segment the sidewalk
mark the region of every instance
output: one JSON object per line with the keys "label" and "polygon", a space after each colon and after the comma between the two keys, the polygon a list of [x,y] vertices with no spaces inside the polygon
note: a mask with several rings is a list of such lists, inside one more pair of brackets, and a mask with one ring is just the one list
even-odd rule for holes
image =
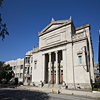
{"label": "sidewalk", "polygon": [[[100,98],[100,93],[95,93],[84,91],[70,90],[65,89],[67,90],[61,90],[60,88],[60,94],[65,94],[74,95],[87,97],[98,98]],[[26,86],[19,86],[15,88],[19,89],[24,90],[37,91],[50,93],[52,89],[53,88],[42,88],[38,87]]]}

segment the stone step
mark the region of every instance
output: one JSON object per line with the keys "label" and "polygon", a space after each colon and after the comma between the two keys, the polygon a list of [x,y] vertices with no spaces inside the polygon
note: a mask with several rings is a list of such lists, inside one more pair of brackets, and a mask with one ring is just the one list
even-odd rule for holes
{"label": "stone step", "polygon": [[44,86],[42,87],[47,88],[61,88],[62,85],[60,83],[59,85],[53,84],[44,84]]}

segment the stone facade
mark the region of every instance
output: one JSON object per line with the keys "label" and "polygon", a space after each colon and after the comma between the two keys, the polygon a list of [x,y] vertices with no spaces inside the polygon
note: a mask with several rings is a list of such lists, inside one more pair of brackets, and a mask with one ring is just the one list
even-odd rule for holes
{"label": "stone facade", "polygon": [[38,33],[39,39],[39,45],[36,50],[33,50],[33,63],[32,78],[32,82],[34,82],[34,84],[38,84],[41,80],[44,84],[58,84],[56,85],[62,84],[63,80],[65,82],[69,89],[70,88],[78,88],[76,87],[85,88],[91,88],[91,82],[94,82],[94,71],[93,64],[94,66],[93,50],[92,46],[90,29],[90,25],[89,23],[75,28],[75,27],[71,18],[70,16],[70,19],[66,20],[54,21],[56,20],[52,19],[51,23],[45,27],[42,31]]}
{"label": "stone facade", "polygon": [[91,37],[90,28],[90,24],[88,23],[86,24],[75,28],[74,24],[71,18],[71,16],[68,20],[64,20],[56,21],[52,18],[51,23],[45,27],[42,31],[38,33],[39,39],[39,46],[35,47],[33,47],[33,50],[27,52],[25,56],[25,60],[24,77],[24,85],[27,85],[32,84],[36,85],[40,84],[41,80],[43,82],[44,86],[47,85],[53,84],[57,86],[58,86],[64,82],[68,88],[91,88],[91,82],[94,82],[94,65],[93,50]]}

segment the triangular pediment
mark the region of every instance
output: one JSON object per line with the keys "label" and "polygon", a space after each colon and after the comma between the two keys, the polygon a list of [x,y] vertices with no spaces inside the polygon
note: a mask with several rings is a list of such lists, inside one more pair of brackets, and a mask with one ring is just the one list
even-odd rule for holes
{"label": "triangular pediment", "polygon": [[38,33],[39,36],[46,33],[47,32],[51,31],[60,27],[67,23],[71,22],[71,19],[65,20],[55,21],[53,18],[51,22],[51,23],[45,27],[42,31]]}
{"label": "triangular pediment", "polygon": [[57,28],[63,25],[61,24],[52,24],[42,32],[46,32]]}

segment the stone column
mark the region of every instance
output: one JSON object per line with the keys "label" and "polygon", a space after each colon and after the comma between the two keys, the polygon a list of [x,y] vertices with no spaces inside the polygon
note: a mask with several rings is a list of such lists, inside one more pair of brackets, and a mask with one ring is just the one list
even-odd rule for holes
{"label": "stone column", "polygon": [[45,54],[41,55],[43,56],[43,81],[45,84]]}
{"label": "stone column", "polygon": [[56,84],[58,84],[58,51],[54,52],[56,53]]}
{"label": "stone column", "polygon": [[65,49],[63,50],[62,51],[63,56],[62,54],[63,58],[63,81],[67,82],[66,81],[67,75],[65,74],[67,74],[66,70],[67,72],[66,67],[66,50]]}
{"label": "stone column", "polygon": [[49,81],[51,84],[51,51],[49,54]]}

